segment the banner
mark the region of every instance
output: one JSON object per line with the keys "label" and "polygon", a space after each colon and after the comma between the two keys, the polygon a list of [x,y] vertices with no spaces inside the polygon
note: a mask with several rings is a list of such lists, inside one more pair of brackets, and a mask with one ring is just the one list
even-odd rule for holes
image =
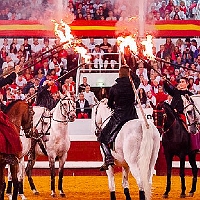
{"label": "banner", "polygon": [[[42,24],[36,21],[27,21],[19,20],[21,21],[0,20],[0,37],[55,37],[54,30],[54,24],[50,22],[47,24]],[[154,36],[152,37],[165,37],[163,38],[170,37],[200,37],[200,20],[172,20],[168,21],[157,21],[155,25],[144,25],[149,28],[147,29],[152,31],[148,32]],[[92,21],[84,20],[75,20],[70,25],[72,32],[72,34],[76,36],[81,38],[94,37],[117,37],[117,27],[116,25],[117,21],[106,21],[90,20]]]}

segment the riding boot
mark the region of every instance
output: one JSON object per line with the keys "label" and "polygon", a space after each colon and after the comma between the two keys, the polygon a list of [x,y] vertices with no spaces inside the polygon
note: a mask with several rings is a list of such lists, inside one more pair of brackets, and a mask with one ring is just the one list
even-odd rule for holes
{"label": "riding boot", "polygon": [[100,167],[100,171],[103,171],[108,170],[108,166],[110,165],[114,165],[114,159],[111,153],[110,149],[107,144],[101,143],[101,147],[103,151],[105,156],[105,160],[104,164]]}

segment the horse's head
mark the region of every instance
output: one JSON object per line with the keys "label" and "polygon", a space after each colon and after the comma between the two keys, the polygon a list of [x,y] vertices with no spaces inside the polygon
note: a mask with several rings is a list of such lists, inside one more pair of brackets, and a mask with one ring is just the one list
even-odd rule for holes
{"label": "horse's head", "polygon": [[153,112],[153,116],[152,114],[154,122],[154,123],[156,127],[157,127],[160,132],[161,132],[164,126],[164,125],[166,118],[166,114],[164,108],[164,104],[162,103],[158,103],[160,104],[156,104],[158,105],[154,107]]}
{"label": "horse's head", "polygon": [[24,104],[24,112],[22,116],[22,120],[21,125],[23,129],[26,136],[27,137],[31,137],[33,134],[33,117],[34,113],[32,105],[31,107],[27,102],[25,106]]}
{"label": "horse's head", "polygon": [[108,104],[108,99],[105,98],[103,99],[97,104],[95,112],[95,125],[97,130],[101,130],[107,123],[112,113],[111,114],[111,109],[108,107],[107,102]]}
{"label": "horse's head", "polygon": [[183,103],[184,107],[184,113],[186,116],[189,126],[190,126],[194,124],[195,126],[200,124],[200,120],[199,101],[200,96],[196,95],[193,96],[185,95],[186,96],[182,96]]}
{"label": "horse's head", "polygon": [[68,121],[73,122],[75,120],[76,116],[75,104],[73,100],[70,97],[66,96],[62,96],[60,100],[59,99],[60,106],[60,110],[61,114],[63,117],[68,119]]}
{"label": "horse's head", "polygon": [[26,136],[29,137],[32,135],[33,131],[33,118],[34,112],[32,106],[29,106],[27,102],[25,101],[18,100],[16,101],[15,101],[10,104],[9,105],[4,112],[8,115],[9,119],[15,124],[16,128],[20,131],[20,128],[21,126]]}

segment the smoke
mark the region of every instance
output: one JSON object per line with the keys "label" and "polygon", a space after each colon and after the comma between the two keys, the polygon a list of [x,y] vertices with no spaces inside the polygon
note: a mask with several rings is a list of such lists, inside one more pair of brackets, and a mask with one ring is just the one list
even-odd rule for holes
{"label": "smoke", "polygon": [[119,35],[129,35],[129,34],[141,37],[143,37],[148,33],[152,33],[153,29],[152,23],[150,27],[146,22],[146,17],[148,12],[147,9],[150,4],[150,0],[131,0],[133,1],[127,0],[115,0],[115,3],[114,12],[121,16],[119,20],[116,24],[116,34]]}

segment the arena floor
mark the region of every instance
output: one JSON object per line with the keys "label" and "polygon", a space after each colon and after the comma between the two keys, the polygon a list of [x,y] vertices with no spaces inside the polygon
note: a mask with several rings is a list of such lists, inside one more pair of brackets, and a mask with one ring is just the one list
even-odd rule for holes
{"label": "arena floor", "polygon": [[[107,176],[64,176],[64,184],[63,188],[66,194],[66,198],[63,199],[71,200],[109,200],[109,193],[107,181]],[[25,187],[24,189],[26,197],[30,200],[52,200],[52,197],[50,195],[50,178],[47,176],[33,176],[37,188],[40,194],[36,196],[31,193],[26,177],[25,183]],[[153,179],[152,196],[152,200],[158,200],[162,199],[162,195],[165,189],[166,177],[162,176],[154,176]],[[178,200],[180,193],[180,179],[177,175],[172,178],[172,187],[170,195],[169,194],[169,199],[174,200]],[[116,195],[118,200],[126,200],[123,194],[123,190],[121,186],[121,172],[116,175]],[[138,190],[134,179],[130,176],[130,190],[132,199],[138,199]],[[198,178],[197,191],[193,198],[187,196],[187,199],[196,200],[200,200],[200,178]],[[192,177],[186,176],[187,192],[189,192]],[[57,196],[53,199],[62,199],[57,193]]]}

